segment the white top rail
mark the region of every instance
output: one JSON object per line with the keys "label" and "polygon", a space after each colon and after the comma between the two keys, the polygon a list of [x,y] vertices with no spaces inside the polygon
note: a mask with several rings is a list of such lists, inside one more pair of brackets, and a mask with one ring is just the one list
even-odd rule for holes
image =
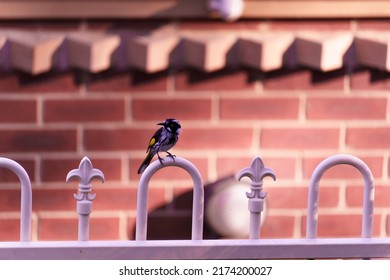
{"label": "white top rail", "polygon": [[118,260],[131,259],[135,260],[198,259],[266,259],[299,259],[378,258],[390,258],[390,238],[336,238],[324,239],[274,239],[238,240],[234,239],[204,240],[172,240],[126,241],[62,241],[0,242],[0,260],[27,260],[31,259],[50,260],[78,260],[82,259],[93,260]]}
{"label": "white top rail", "polygon": [[197,168],[192,163],[185,159],[178,157],[171,158],[166,156],[163,160],[163,165],[157,160],[151,163],[142,174],[140,179],[137,200],[137,209],[136,232],[135,240],[146,240],[147,230],[148,192],[149,183],[153,175],[160,169],[170,166],[176,166],[182,168],[188,173],[189,173],[193,181],[193,199],[192,222],[192,240],[201,240],[203,237],[204,202],[204,191],[202,178]]}
{"label": "white top rail", "polygon": [[354,156],[346,154],[339,154],[328,157],[317,166],[312,175],[309,190],[308,197],[307,220],[306,238],[310,238],[312,239],[317,237],[317,236],[319,193],[319,183],[323,175],[327,170],[336,165],[343,164],[351,165],[360,171],[364,179],[363,215],[362,222],[362,238],[368,238],[372,237],[373,216],[374,204],[374,180],[370,168],[361,160]]}
{"label": "white top rail", "polygon": [[15,173],[18,177],[21,183],[21,209],[20,232],[20,241],[31,241],[31,227],[32,205],[32,192],[30,180],[28,175],[24,168],[17,162],[7,158],[0,157],[0,167],[8,169]]}

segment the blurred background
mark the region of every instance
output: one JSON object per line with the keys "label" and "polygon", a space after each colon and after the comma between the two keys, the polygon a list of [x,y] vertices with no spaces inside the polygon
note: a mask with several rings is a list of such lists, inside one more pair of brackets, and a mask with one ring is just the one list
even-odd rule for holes
{"label": "blurred background", "polygon": [[[33,184],[33,240],[77,240],[76,182],[65,183],[66,176],[86,156],[105,174],[106,182],[93,182],[94,203],[91,218],[91,240],[134,239],[138,178],[137,170],[144,157],[148,142],[161,121],[169,117],[177,118],[182,123],[182,134],[172,153],[190,160],[199,169],[206,187],[206,208],[214,215],[219,209],[231,232],[223,232],[206,219],[204,238],[246,238],[247,224],[236,224],[245,219],[247,186],[241,184],[243,202],[237,200],[235,173],[248,166],[256,155],[260,155],[266,166],[274,170],[277,180],[265,179],[264,189],[268,194],[261,232],[261,238],[301,238],[305,236],[307,193],[312,171],[324,158],[339,153],[349,153],[361,158],[371,168],[376,184],[373,236],[390,236],[390,180],[389,176],[390,142],[390,108],[389,21],[390,2],[357,0],[345,1],[277,1],[247,0],[240,4],[227,2],[227,8],[221,9],[205,1],[168,0],[164,1],[111,1],[105,0],[59,1],[0,1],[0,155],[18,161],[27,171]],[[357,170],[347,166],[337,166],[328,171],[321,182],[318,236],[323,237],[356,237],[361,235],[363,180]],[[184,171],[172,167],[161,170],[152,180],[149,192],[149,239],[189,239],[191,234],[192,181]],[[20,187],[17,177],[3,168],[0,172],[0,240],[19,240]],[[233,185],[233,191],[226,193],[229,204],[217,204],[207,208],[218,191]]]}

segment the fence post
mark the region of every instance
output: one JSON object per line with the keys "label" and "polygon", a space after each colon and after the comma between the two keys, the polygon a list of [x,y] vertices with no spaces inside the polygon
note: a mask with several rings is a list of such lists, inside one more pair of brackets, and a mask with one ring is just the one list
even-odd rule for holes
{"label": "fence post", "polygon": [[260,237],[261,211],[262,212],[264,208],[264,200],[267,194],[266,192],[263,192],[263,178],[267,177],[271,177],[276,181],[276,177],[273,170],[264,166],[264,164],[260,157],[255,157],[252,162],[251,166],[243,169],[239,172],[237,176],[239,181],[244,177],[250,178],[251,182],[251,192],[245,192],[248,199],[248,209],[250,212],[250,222],[249,239],[259,239]]}
{"label": "fence post", "polygon": [[340,154],[331,156],[322,161],[314,170],[312,176],[310,183],[308,197],[307,219],[306,238],[317,238],[318,213],[319,183],[324,173],[330,168],[336,165],[343,164],[347,164],[352,166],[359,170],[364,179],[363,215],[362,224],[362,238],[368,238],[372,236],[373,215],[374,205],[374,180],[370,168],[361,160],[354,156],[346,154]]}
{"label": "fence post", "polygon": [[32,196],[31,183],[28,175],[24,168],[17,162],[7,158],[0,158],[0,167],[8,169],[15,173],[18,177],[21,183],[21,209],[20,232],[20,241],[31,241],[31,226],[32,204]]}
{"label": "fence post", "polygon": [[66,178],[67,184],[70,180],[75,179],[80,182],[78,189],[78,194],[74,194],[74,197],[77,201],[77,211],[79,216],[78,231],[78,241],[85,241],[89,240],[89,217],[92,211],[92,202],[95,198],[97,194],[90,194],[92,189],[91,182],[94,179],[98,179],[104,182],[104,174],[100,170],[93,168],[91,161],[85,156],[81,161],[78,169],[71,170],[68,174]]}
{"label": "fence post", "polygon": [[196,167],[192,163],[185,159],[178,157],[173,158],[169,157],[164,157],[163,165],[157,160],[152,162],[145,170],[142,174],[140,179],[137,198],[136,240],[146,240],[147,230],[148,192],[149,183],[153,175],[160,169],[170,166],[176,166],[185,170],[191,177],[193,181],[193,200],[192,223],[192,240],[201,240],[203,236],[204,203],[204,191],[202,179],[200,174]]}

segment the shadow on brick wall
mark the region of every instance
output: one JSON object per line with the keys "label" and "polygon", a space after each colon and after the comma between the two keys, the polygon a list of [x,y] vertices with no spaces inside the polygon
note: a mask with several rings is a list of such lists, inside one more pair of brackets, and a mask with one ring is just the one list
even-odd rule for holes
{"label": "shadow on brick wall", "polygon": [[[148,213],[148,221],[147,240],[174,240],[191,239],[192,219],[192,207],[193,191],[188,191],[177,196],[169,203],[161,206]],[[234,176],[232,175],[206,185],[204,186],[205,195],[205,205],[207,205],[208,200],[212,194],[221,183],[226,180],[230,180]],[[223,238],[208,224],[206,217],[204,218],[203,239],[218,239]],[[130,235],[135,237],[135,225]]]}

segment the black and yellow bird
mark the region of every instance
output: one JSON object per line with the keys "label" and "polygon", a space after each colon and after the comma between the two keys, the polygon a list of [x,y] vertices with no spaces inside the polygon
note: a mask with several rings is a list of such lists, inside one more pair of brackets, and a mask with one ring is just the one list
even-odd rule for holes
{"label": "black and yellow bird", "polygon": [[159,160],[162,165],[164,160],[160,157],[159,152],[166,152],[170,157],[174,158],[174,155],[168,152],[177,142],[181,131],[181,126],[178,120],[173,118],[168,118],[163,122],[156,124],[163,126],[157,130],[152,137],[149,142],[147,150],[147,155],[138,170],[138,174],[142,173],[150,163],[153,157],[157,154]]}

